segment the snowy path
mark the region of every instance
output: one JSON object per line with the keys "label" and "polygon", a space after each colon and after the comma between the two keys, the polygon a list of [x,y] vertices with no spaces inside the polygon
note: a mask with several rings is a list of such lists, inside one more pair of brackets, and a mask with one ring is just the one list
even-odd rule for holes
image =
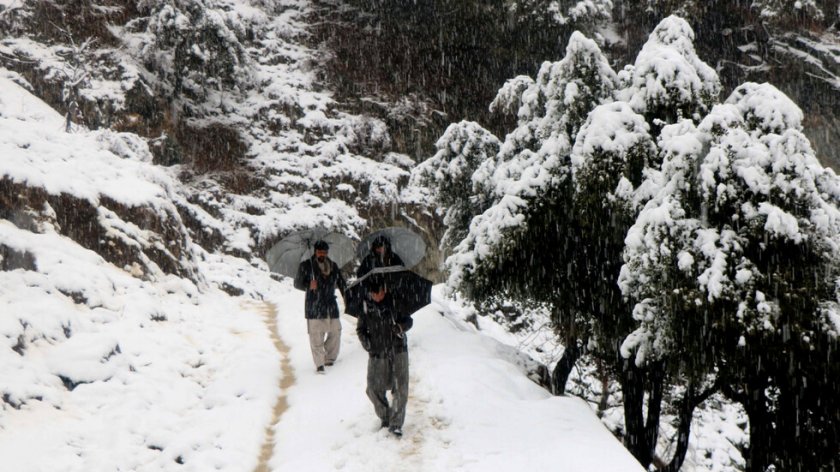
{"label": "snowy path", "polygon": [[396,439],[381,428],[365,392],[367,356],[355,335],[356,318],[342,316],[343,329],[340,358],[324,375],[316,375],[309,348],[303,311],[303,292],[278,291],[272,301],[277,308],[277,333],[289,348],[288,361],[295,374],[295,382],[285,390],[288,408],[274,428],[275,448],[269,463],[269,472],[374,471],[456,471],[509,472],[513,470],[561,470],[568,472],[600,470],[643,472],[641,468],[581,399],[553,397],[525,377],[512,361],[511,349],[475,332],[471,326],[458,322],[458,316],[440,316],[450,309],[448,302],[433,295],[433,304],[414,315],[415,325],[409,333],[410,391],[403,439]]}
{"label": "snowy path", "polygon": [[253,472],[270,472],[268,464],[272,456],[274,447],[274,430],[288,406],[286,395],[289,388],[296,381],[289,360],[289,347],[279,338],[276,324],[277,314],[276,306],[269,302],[264,303],[248,302],[247,307],[261,314],[269,330],[272,342],[277,350],[281,355],[281,367],[280,394],[273,409],[272,419],[266,430],[265,439],[260,451],[259,463]]}
{"label": "snowy path", "polygon": [[416,372],[412,371],[409,405],[404,438],[398,441],[379,428],[379,423],[365,394],[366,354],[361,348],[355,334],[355,318],[342,316],[343,327],[341,353],[335,366],[329,368],[326,375],[316,375],[310,353],[302,310],[303,298],[301,293],[291,292],[276,300],[275,305],[284,307],[278,311],[278,331],[292,348],[289,357],[291,364],[299,374],[296,384],[289,390],[288,401],[290,408],[275,430],[277,441],[270,471],[371,470],[389,470],[399,464],[403,470],[434,470],[425,464],[429,452],[448,446],[451,441],[444,436],[445,422],[435,417],[432,410],[433,397],[424,390]]}

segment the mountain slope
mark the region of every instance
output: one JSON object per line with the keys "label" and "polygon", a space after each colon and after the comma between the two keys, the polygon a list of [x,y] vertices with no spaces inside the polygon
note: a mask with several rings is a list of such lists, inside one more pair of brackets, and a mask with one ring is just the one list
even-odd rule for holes
{"label": "mountain slope", "polygon": [[[62,118],[39,100],[6,78],[0,78],[0,167],[4,197],[0,233],[0,435],[3,470],[183,470],[182,463],[201,471],[219,465],[255,462],[262,434],[252,426],[264,422],[277,391],[278,356],[258,315],[244,311],[236,300],[207,283],[218,279],[213,264],[222,260],[193,245],[175,209],[174,180],[164,171],[142,160],[144,152],[113,154],[127,143],[110,133],[91,132],[65,133]],[[236,261],[228,260],[224,269],[225,278],[236,279]],[[249,281],[253,290],[267,290],[268,276]]]}

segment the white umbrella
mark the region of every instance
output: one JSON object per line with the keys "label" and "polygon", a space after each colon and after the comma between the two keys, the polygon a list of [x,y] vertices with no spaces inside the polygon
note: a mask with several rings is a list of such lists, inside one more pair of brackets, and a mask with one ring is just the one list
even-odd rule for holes
{"label": "white umbrella", "polygon": [[361,261],[371,252],[371,244],[380,236],[386,236],[390,242],[392,252],[398,255],[403,262],[404,268],[410,268],[416,265],[425,257],[426,243],[420,235],[406,228],[400,227],[388,227],[376,231],[366,236],[359,244],[357,248],[357,255]]}
{"label": "white umbrella", "polygon": [[343,234],[320,227],[301,230],[289,234],[269,249],[265,256],[271,271],[291,277],[295,277],[300,263],[308,259],[313,255],[315,242],[323,239],[329,246],[328,257],[332,260],[341,268],[354,259],[355,248],[352,240]]}

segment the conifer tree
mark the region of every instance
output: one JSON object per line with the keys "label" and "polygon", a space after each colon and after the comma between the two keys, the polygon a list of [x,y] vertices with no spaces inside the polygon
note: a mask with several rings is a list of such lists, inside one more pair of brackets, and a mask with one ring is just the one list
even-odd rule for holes
{"label": "conifer tree", "polygon": [[[571,37],[565,58],[557,63],[544,63],[536,80],[521,94],[518,127],[505,138],[492,180],[495,184],[494,205],[471,221],[470,232],[447,262],[451,271],[450,284],[474,300],[502,292],[514,299],[538,301],[550,307],[555,324],[565,341],[565,352],[555,368],[553,382],[556,391],[562,394],[568,374],[583,346],[595,347],[592,353],[607,361],[621,380],[625,401],[625,444],[645,467],[653,462],[665,376],[664,364],[639,366],[622,360],[617,348],[631,327],[628,309],[617,286],[624,236],[651,192],[643,177],[659,168],[659,154],[654,143],[661,128],[682,118],[700,119],[714,101],[720,88],[715,72],[698,58],[693,48],[693,32],[684,20],[670,16],[657,26],[633,66],[615,75],[595,43],[576,33]],[[514,84],[504,89],[504,103],[510,103]]]}
{"label": "conifer tree", "polygon": [[[579,308],[591,328],[592,339],[589,344],[595,348],[595,354],[612,365],[622,387],[626,428],[625,445],[644,466],[652,462],[659,424],[659,416],[664,383],[663,366],[651,364],[642,369],[622,361],[616,350],[618,341],[630,328],[629,311],[615,282],[619,273],[624,236],[635,218],[634,195],[642,179],[642,170],[655,165],[656,151],[648,123],[626,103],[621,101],[599,106],[593,110],[577,138],[572,156],[574,188],[573,205],[574,225],[578,227],[579,238],[572,255],[576,278],[581,281],[575,294]],[[644,406],[646,391],[648,394],[647,419]]]}
{"label": "conifer tree", "polygon": [[[770,85],[745,84],[734,91],[725,105],[716,106],[698,127],[686,121],[665,129],[660,143],[665,155],[661,174],[649,177],[657,191],[629,233],[620,283],[623,291],[635,302],[633,314],[639,326],[625,341],[621,350],[640,366],[665,359],[678,364],[694,379],[712,376],[729,397],[742,403],[750,419],[749,471],[762,471],[771,465],[780,470],[829,470],[837,465],[838,411],[837,363],[838,309],[838,282],[840,259],[840,178],[819,164],[801,130],[802,113],[787,97]],[[794,442],[805,447],[789,448]]]}
{"label": "conifer tree", "polygon": [[[566,349],[552,376],[553,391],[563,394],[567,378],[579,354],[586,328],[580,321],[579,305],[573,303],[581,290],[572,258],[577,238],[571,212],[572,185],[570,156],[573,138],[583,124],[589,110],[602,103],[612,100],[616,77],[596,43],[577,33],[572,35],[563,60],[555,63],[544,62],[535,81],[522,91],[518,113],[518,127],[505,138],[491,175],[485,167],[481,179],[493,183],[493,205],[473,220],[468,234],[448,263],[451,270],[451,284],[475,301],[499,295],[525,303],[539,303],[548,307],[559,332],[565,340]],[[501,93],[510,96],[510,86]],[[505,96],[503,101],[510,102],[512,97]]]}
{"label": "conifer tree", "polygon": [[[500,145],[498,138],[475,122],[463,121],[449,126],[436,144],[437,152],[434,156],[417,166],[412,172],[413,184],[432,188],[432,197],[435,202],[445,208],[444,222],[446,229],[442,239],[443,246],[450,250],[467,235],[472,218],[486,210],[490,203],[490,190],[486,182],[488,175],[492,172]],[[477,172],[480,167],[483,171]]]}
{"label": "conifer tree", "polygon": [[226,11],[212,0],[168,0],[152,4],[144,3],[143,6],[149,9],[147,19],[130,24],[129,29],[144,29],[146,38],[142,47],[142,55],[148,66],[171,88],[174,96],[186,102],[192,108],[199,108],[210,96],[222,90],[234,90],[250,81],[249,58],[243,43],[247,35],[248,23],[234,13]]}

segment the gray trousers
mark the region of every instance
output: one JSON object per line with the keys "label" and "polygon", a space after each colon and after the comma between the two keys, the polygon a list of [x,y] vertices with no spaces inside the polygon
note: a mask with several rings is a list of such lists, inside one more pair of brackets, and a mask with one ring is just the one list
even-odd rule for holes
{"label": "gray trousers", "polygon": [[[367,375],[367,394],[373,404],[377,416],[383,421],[387,421],[391,427],[402,427],[405,419],[409,380],[409,369],[408,352],[395,353],[393,359],[369,357]],[[390,405],[386,395],[386,390],[391,390],[391,401]]]}
{"label": "gray trousers", "polygon": [[307,325],[312,355],[316,367],[322,366],[326,363],[333,363],[337,359],[340,348],[341,324],[339,318],[329,318],[325,319],[307,319]]}

